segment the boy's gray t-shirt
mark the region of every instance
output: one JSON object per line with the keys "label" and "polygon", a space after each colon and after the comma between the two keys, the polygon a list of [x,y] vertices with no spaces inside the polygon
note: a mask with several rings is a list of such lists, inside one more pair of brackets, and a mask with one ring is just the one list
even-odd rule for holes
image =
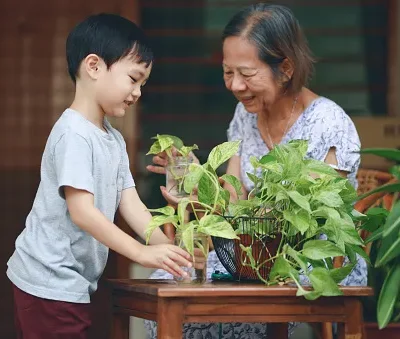
{"label": "boy's gray t-shirt", "polygon": [[97,283],[104,269],[108,255],[108,248],[74,224],[71,220],[63,193],[62,186],[69,186],[90,192],[94,195],[94,204],[109,220],[113,220],[120,201],[122,190],[135,186],[129,167],[129,162],[125,143],[121,134],[110,125],[108,121],[104,119],[104,126],[107,132],[103,131],[87,120],[80,113],[68,108],[55,124],[47,141],[41,164],[41,181],[31,210],[26,221],[26,227],[16,241],[16,249],[8,263],[7,276],[18,288],[32,295],[48,299],[80,303],[90,303],[90,296],[97,288]]}

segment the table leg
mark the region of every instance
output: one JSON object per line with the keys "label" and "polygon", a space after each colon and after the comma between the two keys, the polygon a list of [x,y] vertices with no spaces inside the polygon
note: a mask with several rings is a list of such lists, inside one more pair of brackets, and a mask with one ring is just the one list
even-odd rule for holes
{"label": "table leg", "polygon": [[176,298],[160,298],[158,303],[157,320],[157,339],[173,339],[182,338],[182,329],[184,317],[184,303],[182,299]]}
{"label": "table leg", "polygon": [[362,306],[360,300],[356,299],[349,299],[345,301],[346,318],[344,324],[338,324],[338,339],[360,339],[365,338],[363,328],[363,323]]}
{"label": "table leg", "polygon": [[286,323],[268,323],[267,326],[267,336],[268,338],[272,338],[287,339],[288,337],[288,324]]}
{"label": "table leg", "polygon": [[129,315],[122,313],[114,312],[112,318],[112,330],[111,339],[129,339]]}

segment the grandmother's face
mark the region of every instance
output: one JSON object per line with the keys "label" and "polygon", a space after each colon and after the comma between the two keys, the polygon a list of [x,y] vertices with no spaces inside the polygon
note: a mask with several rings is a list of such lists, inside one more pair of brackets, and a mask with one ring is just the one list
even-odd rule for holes
{"label": "grandmother's face", "polygon": [[281,87],[275,79],[271,68],[265,63],[259,59],[257,49],[252,43],[241,37],[228,37],[223,44],[223,69],[226,88],[231,91],[240,102],[242,102],[248,112],[255,113],[259,113],[274,103],[278,98],[281,92]]}

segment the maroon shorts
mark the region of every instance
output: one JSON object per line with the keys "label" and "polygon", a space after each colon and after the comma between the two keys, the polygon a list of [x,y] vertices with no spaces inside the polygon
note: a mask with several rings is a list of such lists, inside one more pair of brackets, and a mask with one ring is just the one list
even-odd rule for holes
{"label": "maroon shorts", "polygon": [[88,339],[88,331],[91,324],[91,311],[90,304],[85,304],[57,301],[39,298],[26,293],[13,285],[14,293],[14,308],[15,324],[17,332],[17,339]]}

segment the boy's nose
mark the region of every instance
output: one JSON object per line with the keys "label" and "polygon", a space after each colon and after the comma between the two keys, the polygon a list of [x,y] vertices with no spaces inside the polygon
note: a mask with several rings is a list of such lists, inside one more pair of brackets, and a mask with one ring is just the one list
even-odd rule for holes
{"label": "boy's nose", "polygon": [[135,99],[136,97],[136,100],[141,97],[141,91],[140,87],[136,88],[135,88],[132,93],[132,95]]}

